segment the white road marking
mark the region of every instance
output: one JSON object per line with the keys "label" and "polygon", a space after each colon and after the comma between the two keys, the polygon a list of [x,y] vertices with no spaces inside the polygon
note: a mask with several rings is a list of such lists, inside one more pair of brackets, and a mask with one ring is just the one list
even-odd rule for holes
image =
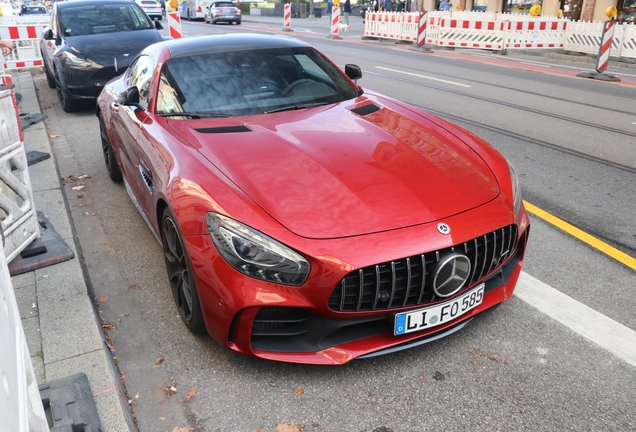
{"label": "white road marking", "polygon": [[436,78],[422,75],[394,69],[387,68],[379,66],[376,66],[376,68],[384,70],[403,74],[417,77],[435,81],[446,83],[459,86],[464,87],[470,88],[472,86],[451,81]]}
{"label": "white road marking", "polygon": [[564,294],[548,285],[534,278],[523,271],[514,293],[519,298],[560,323],[605,349],[631,365],[636,367],[636,332]]}
{"label": "white road marking", "polygon": [[539,63],[540,62],[523,61],[518,62],[522,64],[535,65],[541,65],[548,68],[553,67],[548,65],[547,65]]}

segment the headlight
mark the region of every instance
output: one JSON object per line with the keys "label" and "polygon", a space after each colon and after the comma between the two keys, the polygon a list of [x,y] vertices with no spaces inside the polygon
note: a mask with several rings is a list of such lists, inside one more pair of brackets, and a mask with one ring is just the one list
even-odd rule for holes
{"label": "headlight", "polygon": [[63,57],[63,62],[67,65],[78,68],[88,68],[92,66],[91,62],[72,53],[68,51],[65,51],[62,53]]}
{"label": "headlight", "polygon": [[207,223],[210,235],[217,248],[225,260],[234,268],[245,275],[275,283],[296,286],[302,285],[308,277],[310,269],[309,263],[300,255],[286,246],[259,232],[230,218],[213,213],[207,213]]}
{"label": "headlight", "polygon": [[521,191],[519,185],[518,177],[515,169],[509,160],[507,161],[509,167],[512,186],[512,191],[514,203],[514,207],[515,217],[519,214],[522,199],[521,196]]}

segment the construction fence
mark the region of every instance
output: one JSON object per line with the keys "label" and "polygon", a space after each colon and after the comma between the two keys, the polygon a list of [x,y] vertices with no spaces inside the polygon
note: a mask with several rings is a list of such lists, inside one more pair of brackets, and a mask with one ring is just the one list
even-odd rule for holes
{"label": "construction fence", "polygon": [[[555,17],[533,17],[526,15],[466,11],[450,12],[427,12],[425,24],[425,43],[433,46],[485,49],[505,52],[510,49],[558,49],[596,55],[600,48],[603,30],[603,22],[577,22]],[[419,28],[419,13],[370,12],[365,15],[364,37],[391,39],[401,41],[416,41]],[[636,24],[623,24],[616,26],[611,52],[612,57],[627,59],[636,59]]]}

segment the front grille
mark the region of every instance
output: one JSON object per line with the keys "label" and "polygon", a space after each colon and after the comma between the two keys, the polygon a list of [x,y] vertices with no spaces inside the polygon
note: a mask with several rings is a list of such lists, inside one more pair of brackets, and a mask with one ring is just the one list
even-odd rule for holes
{"label": "front grille", "polygon": [[329,300],[329,308],[336,311],[360,311],[383,310],[430,303],[442,299],[434,294],[432,285],[434,265],[451,252],[465,253],[471,263],[471,274],[464,287],[468,287],[490,274],[512,255],[517,246],[517,225],[511,225],[452,247],[358,269],[345,276],[335,288]]}

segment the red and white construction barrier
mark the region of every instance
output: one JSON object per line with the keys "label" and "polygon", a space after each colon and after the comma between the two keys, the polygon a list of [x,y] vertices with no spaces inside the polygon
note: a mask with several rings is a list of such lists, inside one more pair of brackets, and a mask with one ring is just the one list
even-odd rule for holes
{"label": "red and white construction barrier", "polygon": [[337,35],[339,35],[340,25],[339,21],[340,15],[340,8],[336,6],[333,6],[332,9],[331,27],[330,32],[330,38],[341,38]]}
{"label": "red and white construction barrier", "polygon": [[557,20],[537,21],[528,21],[508,22],[506,34],[504,48],[543,49],[547,48],[556,49],[561,49],[564,45],[564,36],[568,22],[569,21],[558,19]]}
{"label": "red and white construction barrier", "polygon": [[616,22],[614,21],[606,21],[603,28],[602,39],[599,51],[596,69],[598,73],[602,73],[606,71],[608,66],[609,58]]}
{"label": "red and white construction barrier", "polygon": [[9,55],[4,57],[3,67],[8,70],[24,68],[38,67],[42,67],[43,65],[39,43],[43,31],[46,26],[41,24],[33,25],[0,25],[0,39],[13,41],[15,48]]}
{"label": "red and white construction barrier", "polygon": [[291,4],[287,2],[284,6],[284,24],[283,31],[293,31],[291,28]]}
{"label": "red and white construction barrier", "polygon": [[170,37],[174,38],[174,39],[183,37],[181,22],[181,18],[178,12],[171,12],[167,14],[169,29],[169,33]]}

